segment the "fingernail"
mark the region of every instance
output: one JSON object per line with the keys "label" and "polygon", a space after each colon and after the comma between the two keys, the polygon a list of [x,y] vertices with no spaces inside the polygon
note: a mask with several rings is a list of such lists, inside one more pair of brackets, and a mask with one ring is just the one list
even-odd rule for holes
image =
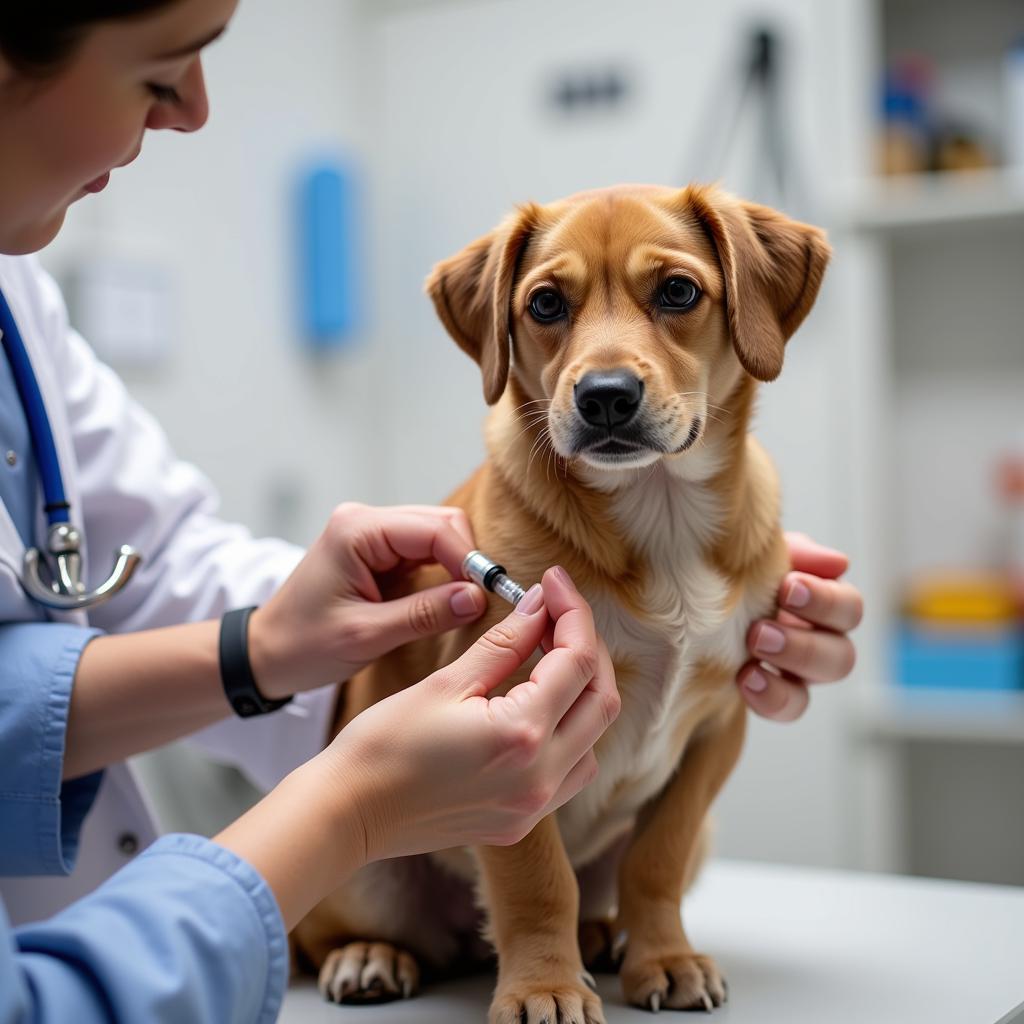
{"label": "fingernail", "polygon": [[516,611],[522,614],[528,615],[534,613],[540,609],[543,603],[543,591],[540,584],[534,584],[527,592],[516,607]]}
{"label": "fingernail", "polygon": [[755,652],[759,654],[776,654],[782,651],[785,646],[785,634],[777,627],[769,623],[763,623],[759,628],[755,643]]}
{"label": "fingernail", "polygon": [[450,607],[453,613],[459,617],[475,616],[483,609],[483,596],[476,586],[466,586],[454,592],[450,598]]}
{"label": "fingernail", "polygon": [[768,687],[768,681],[764,674],[755,668],[742,683],[746,689],[754,693],[761,693]]}
{"label": "fingernail", "polygon": [[807,585],[802,581],[798,579],[792,581],[788,587],[784,599],[784,603],[789,607],[799,609],[805,607],[810,601],[811,597],[811,593]]}
{"label": "fingernail", "polygon": [[552,570],[553,575],[561,582],[573,590],[577,590],[577,589],[572,579],[564,568],[560,566],[555,566]]}

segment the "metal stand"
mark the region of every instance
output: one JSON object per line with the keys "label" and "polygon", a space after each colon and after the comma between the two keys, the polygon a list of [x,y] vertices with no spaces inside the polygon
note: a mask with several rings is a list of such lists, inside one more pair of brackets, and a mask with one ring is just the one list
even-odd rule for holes
{"label": "metal stand", "polygon": [[707,114],[702,131],[697,134],[695,150],[702,180],[713,181],[721,179],[736,148],[742,122],[747,109],[752,111],[759,137],[754,152],[754,176],[751,191],[757,198],[782,203],[794,185],[793,167],[787,156],[788,151],[781,93],[781,44],[777,32],[767,27],[757,27],[750,35],[745,56],[738,79],[731,70],[725,88],[715,91],[714,101],[704,105]]}

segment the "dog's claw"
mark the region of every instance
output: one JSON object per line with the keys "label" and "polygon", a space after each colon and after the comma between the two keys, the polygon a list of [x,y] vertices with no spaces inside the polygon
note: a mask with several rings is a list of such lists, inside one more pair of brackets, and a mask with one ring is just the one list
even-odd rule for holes
{"label": "dog's claw", "polygon": [[705,991],[701,993],[701,997],[704,1008],[709,1013],[713,1011],[714,1007],[713,1001],[708,993]]}
{"label": "dog's claw", "polygon": [[613,960],[617,960],[622,956],[628,941],[628,933],[624,929],[619,931],[613,939],[611,944],[610,953]]}
{"label": "dog's claw", "polygon": [[648,1001],[649,1008],[652,1012],[657,1013],[660,1011],[661,1005],[661,995],[657,992],[652,992]]}
{"label": "dog's claw", "polygon": [[589,971],[585,970],[580,973],[581,980],[594,992],[597,992],[597,986],[596,981],[593,976]]}

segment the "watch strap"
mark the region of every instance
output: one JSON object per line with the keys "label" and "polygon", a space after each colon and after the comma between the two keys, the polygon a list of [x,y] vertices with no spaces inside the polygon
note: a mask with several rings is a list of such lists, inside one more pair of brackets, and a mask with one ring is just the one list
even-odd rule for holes
{"label": "watch strap", "polygon": [[272,712],[290,702],[292,697],[275,700],[265,698],[260,692],[253,674],[248,652],[248,628],[250,616],[257,606],[227,611],[222,617],[219,636],[219,662],[221,678],[225,694],[236,715],[243,719]]}

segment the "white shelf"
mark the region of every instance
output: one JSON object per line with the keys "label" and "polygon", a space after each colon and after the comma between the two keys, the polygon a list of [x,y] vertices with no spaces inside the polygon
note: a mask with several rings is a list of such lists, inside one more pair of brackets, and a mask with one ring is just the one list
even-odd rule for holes
{"label": "white shelf", "polygon": [[921,740],[944,742],[991,743],[1008,744],[1024,743],[1024,691],[990,691],[904,688],[892,685],[861,709],[857,724],[859,734],[865,739],[890,741]]}
{"label": "white shelf", "polygon": [[867,179],[854,183],[839,197],[835,207],[835,219],[840,225],[855,230],[883,233],[966,226],[974,224],[1010,223],[1024,227],[1024,171],[987,170],[982,171],[912,175]]}

